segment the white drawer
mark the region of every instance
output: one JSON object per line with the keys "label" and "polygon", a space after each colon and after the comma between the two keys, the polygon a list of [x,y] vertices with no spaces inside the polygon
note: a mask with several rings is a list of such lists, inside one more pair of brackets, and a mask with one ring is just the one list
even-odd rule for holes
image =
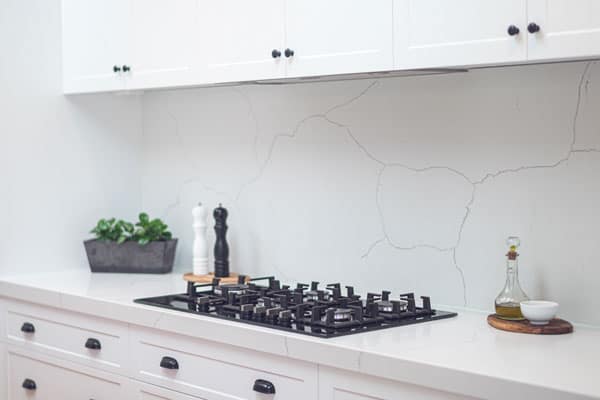
{"label": "white drawer", "polygon": [[[135,363],[135,375],[138,380],[182,392],[208,400],[253,400],[257,399],[280,400],[304,400],[317,398],[317,366],[310,363],[290,360],[286,358],[208,341],[154,331],[143,328],[132,328],[131,332]],[[253,390],[257,380],[262,380],[272,384],[275,389],[275,394],[261,394]],[[161,362],[165,356],[177,361],[177,369],[161,368]]]}
{"label": "white drawer", "polygon": [[134,393],[132,399],[133,400],[205,400],[205,399],[190,396],[166,389],[161,388],[156,386],[134,381],[133,386]]}
{"label": "white drawer", "polygon": [[[24,352],[20,349],[10,347],[7,355],[9,400],[111,400],[126,399],[127,380],[118,376],[84,367],[75,364],[67,361],[54,359],[44,355],[38,355],[32,356],[33,352]],[[25,382],[29,385],[29,389],[24,388]]]}
{"label": "white drawer", "polygon": [[[79,362],[97,368],[113,372],[122,372],[124,364],[128,359],[128,326],[111,321],[24,303],[12,302],[7,302],[5,311],[6,325],[5,337],[8,343],[14,345],[64,359]],[[32,329],[34,332],[25,332]]]}
{"label": "white drawer", "polygon": [[383,379],[355,373],[325,367],[321,367],[319,371],[319,400],[477,400],[474,398],[445,392],[410,384]]}
{"label": "white drawer", "polygon": [[8,395],[7,391],[8,387],[7,382],[6,357],[6,345],[0,341],[0,400],[6,400]]}

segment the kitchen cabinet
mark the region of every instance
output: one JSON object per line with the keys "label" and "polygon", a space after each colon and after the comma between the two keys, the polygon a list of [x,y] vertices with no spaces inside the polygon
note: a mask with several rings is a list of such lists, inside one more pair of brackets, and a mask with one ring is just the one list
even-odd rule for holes
{"label": "kitchen cabinet", "polygon": [[6,364],[6,345],[0,340],[0,400],[7,400],[8,390],[8,386]]}
{"label": "kitchen cabinet", "polygon": [[395,20],[395,65],[397,69],[453,67],[516,63],[527,61],[527,0],[452,0],[394,0]]}
{"label": "kitchen cabinet", "polygon": [[208,400],[223,400],[254,399],[262,394],[275,393],[270,399],[275,400],[303,400],[317,398],[317,366],[306,362],[290,360],[283,357],[270,355],[198,339],[194,339],[177,335],[167,335],[151,329],[136,328],[131,331],[131,340],[135,362],[134,377],[138,380]]}
{"label": "kitchen cabinet", "polygon": [[285,2],[281,0],[257,0],[253,1],[237,0],[200,0],[198,11],[198,31],[195,52],[201,54],[202,59],[198,67],[200,75],[205,75],[209,81],[214,83],[246,81],[281,78],[285,76],[285,66],[282,59],[285,41],[285,25],[284,18]]}
{"label": "kitchen cabinet", "polygon": [[46,400],[116,399],[125,399],[128,379],[97,371],[64,361],[58,361],[45,356],[24,352],[10,348],[7,355],[8,377],[8,400],[29,400],[33,399]]}
{"label": "kitchen cabinet", "polygon": [[132,90],[139,89],[180,86],[188,84],[202,83],[201,74],[193,70],[202,54],[196,52],[196,42],[208,42],[208,37],[198,37],[197,33],[199,4],[199,0],[131,0],[131,16],[129,24],[129,33],[121,39],[130,41],[129,46],[124,63],[130,66],[131,70],[126,74],[126,88]]}
{"label": "kitchen cabinet", "polygon": [[58,358],[78,362],[91,367],[118,373],[124,368],[128,360],[128,330],[127,325],[108,320],[96,318],[30,304],[6,301],[3,316],[6,321],[5,335],[3,339],[9,344],[28,350],[32,350]]}
{"label": "kitchen cabinet", "polygon": [[477,400],[471,397],[453,394],[419,386],[392,381],[374,377],[367,376],[331,368],[321,367],[319,371],[319,400],[398,400],[402,399],[419,400]]}
{"label": "kitchen cabinet", "polygon": [[123,66],[128,63],[129,29],[131,10],[129,1],[117,0],[62,0],[63,68],[63,87],[65,93],[81,93],[99,91],[116,91],[125,89],[125,76],[121,73]]}
{"label": "kitchen cabinet", "polygon": [[325,2],[316,0],[286,0],[285,5],[286,37],[284,54],[287,68],[286,76],[291,77],[353,73],[388,70],[393,70],[393,0],[329,0]]}
{"label": "kitchen cabinet", "polygon": [[197,26],[198,0],[90,0],[83,2],[79,0],[63,0],[63,85],[65,93],[79,93],[126,90],[180,86],[198,83],[198,71],[193,70],[198,56],[193,45],[197,40],[196,30]]}
{"label": "kitchen cabinet", "polygon": [[600,55],[600,2],[596,0],[528,0],[528,24],[528,28],[531,32],[527,32],[529,55],[530,61],[586,58]]}
{"label": "kitchen cabinet", "polygon": [[133,385],[134,395],[130,398],[133,400],[208,400],[204,398],[193,397],[151,385],[135,381],[134,380]]}

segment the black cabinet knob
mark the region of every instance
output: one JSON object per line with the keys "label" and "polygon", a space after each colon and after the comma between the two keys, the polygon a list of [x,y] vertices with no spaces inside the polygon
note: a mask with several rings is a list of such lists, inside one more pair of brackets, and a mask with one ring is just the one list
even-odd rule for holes
{"label": "black cabinet knob", "polygon": [[123,72],[127,72],[131,71],[131,67],[126,65],[123,65],[122,68]]}
{"label": "black cabinet knob", "polygon": [[22,384],[22,387],[27,390],[36,390],[37,388],[36,382],[30,379],[25,379]]}
{"label": "black cabinet knob", "polygon": [[175,359],[171,357],[163,357],[160,364],[160,367],[163,368],[171,370],[177,370],[179,369],[179,365],[176,359]]}
{"label": "black cabinet knob", "polygon": [[254,391],[259,393],[268,394],[276,394],[275,387],[271,382],[265,380],[259,379],[255,381],[253,388]]}
{"label": "black cabinet knob", "polygon": [[22,325],[21,330],[22,332],[27,333],[33,333],[35,332],[35,328],[34,325],[28,322],[26,322]]}
{"label": "black cabinet knob", "polygon": [[533,22],[529,24],[527,29],[530,34],[534,34],[540,31],[540,26],[534,22]]}
{"label": "black cabinet knob", "polygon": [[113,72],[115,73],[119,73],[121,71],[121,67],[120,67],[116,65],[114,65],[113,68]]}
{"label": "black cabinet knob", "polygon": [[85,346],[86,348],[92,350],[101,350],[101,345],[100,341],[94,338],[90,338],[86,340]]}
{"label": "black cabinet knob", "polygon": [[510,25],[508,28],[508,34],[511,36],[515,36],[519,34],[520,33],[520,29],[516,26],[514,25]]}
{"label": "black cabinet knob", "polygon": [[289,58],[294,56],[294,51],[292,49],[288,48],[287,48],[284,53],[286,58]]}
{"label": "black cabinet knob", "polygon": [[274,49],[271,54],[273,58],[280,58],[282,54],[280,50]]}

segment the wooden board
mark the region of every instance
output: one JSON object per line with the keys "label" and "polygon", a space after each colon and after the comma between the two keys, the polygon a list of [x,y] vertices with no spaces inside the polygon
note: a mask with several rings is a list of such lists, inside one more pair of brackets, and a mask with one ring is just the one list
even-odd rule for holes
{"label": "wooden board", "polygon": [[[212,283],[214,278],[215,278],[214,273],[210,273],[206,275],[195,275],[192,273],[184,274],[183,278],[185,281],[203,284],[208,284]],[[229,277],[220,278],[220,283],[225,284],[237,284],[239,275],[238,273],[230,273]],[[250,281],[250,277],[246,276],[246,282]]]}
{"label": "wooden board", "polygon": [[572,333],[573,331],[573,326],[567,321],[560,319],[553,319],[546,325],[533,325],[528,320],[514,321],[501,319],[495,314],[490,314],[487,319],[488,323],[493,327],[502,330],[520,333],[533,334],[554,335]]}

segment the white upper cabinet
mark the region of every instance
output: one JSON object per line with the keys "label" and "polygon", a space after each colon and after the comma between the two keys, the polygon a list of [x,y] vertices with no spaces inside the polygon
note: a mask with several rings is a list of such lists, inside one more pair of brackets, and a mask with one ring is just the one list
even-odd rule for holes
{"label": "white upper cabinet", "polygon": [[600,55],[600,1],[596,0],[528,0],[528,23],[531,33],[527,33],[529,40],[529,60],[546,60],[572,58],[587,58]]}
{"label": "white upper cabinet", "polygon": [[366,72],[393,69],[393,0],[287,0],[285,13],[286,29],[286,50],[284,56],[287,66],[287,76],[292,77]]}
{"label": "white upper cabinet", "polygon": [[130,50],[123,63],[132,69],[126,73],[127,89],[137,89],[178,86],[196,83],[192,75],[197,56],[195,44],[199,39],[196,33],[198,22],[198,10],[199,0],[131,0],[131,19],[129,25]]}
{"label": "white upper cabinet", "polygon": [[200,0],[198,30],[195,51],[202,55],[202,62],[199,66],[200,73],[206,70],[207,79],[215,83],[259,80],[285,77],[285,67],[282,60],[285,36],[284,11],[284,0]]}
{"label": "white upper cabinet", "polygon": [[112,91],[124,89],[125,79],[120,73],[123,64],[127,63],[129,39],[130,2],[121,0],[95,0],[91,1],[73,0],[63,0],[63,85],[65,93],[80,93],[100,91]]}
{"label": "white upper cabinet", "polygon": [[464,66],[521,62],[527,59],[526,0],[395,0],[395,30],[396,68],[401,69]]}

